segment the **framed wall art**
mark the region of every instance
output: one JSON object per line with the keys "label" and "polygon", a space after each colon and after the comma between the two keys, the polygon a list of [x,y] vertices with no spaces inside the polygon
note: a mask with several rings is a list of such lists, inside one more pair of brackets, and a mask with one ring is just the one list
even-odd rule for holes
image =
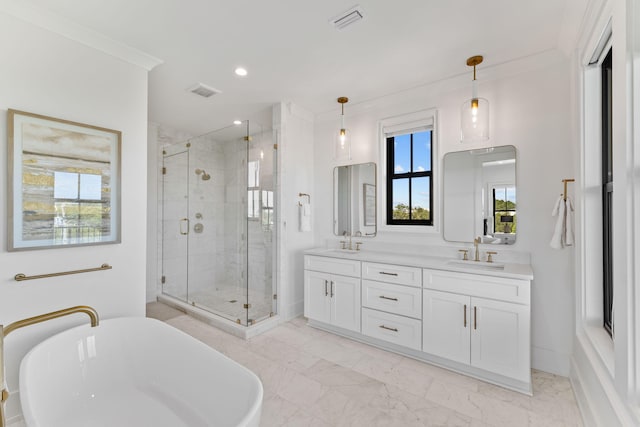
{"label": "framed wall art", "polygon": [[116,243],[120,242],[120,166],[121,132],[100,127],[9,109],[7,118],[8,140],[8,251]]}

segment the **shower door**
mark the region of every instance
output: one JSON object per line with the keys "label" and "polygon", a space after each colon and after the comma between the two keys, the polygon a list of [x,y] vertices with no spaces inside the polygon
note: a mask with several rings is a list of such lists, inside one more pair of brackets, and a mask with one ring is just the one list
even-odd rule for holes
{"label": "shower door", "polygon": [[191,139],[185,143],[164,147],[162,213],[163,234],[162,257],[162,293],[242,325],[251,325],[274,314],[276,302],[276,181],[277,163],[276,148],[272,141],[272,132],[260,130],[249,137],[249,127],[247,121],[244,126],[226,128]]}
{"label": "shower door", "polygon": [[248,264],[247,297],[248,303],[248,324],[256,323],[275,314],[277,298],[276,287],[276,231],[277,223],[276,219],[277,157],[277,150],[271,130],[262,130],[254,133],[248,145],[247,190],[247,196]]}
{"label": "shower door", "polygon": [[188,298],[188,218],[189,214],[188,185],[188,177],[189,153],[182,147],[176,147],[179,151],[165,154],[163,160],[163,169],[162,238],[162,292],[186,302]]}

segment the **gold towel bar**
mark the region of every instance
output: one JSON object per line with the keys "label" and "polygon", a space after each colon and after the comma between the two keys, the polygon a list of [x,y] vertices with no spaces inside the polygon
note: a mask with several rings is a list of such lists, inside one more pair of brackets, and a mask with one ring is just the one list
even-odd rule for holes
{"label": "gold towel bar", "polygon": [[69,271],[63,272],[46,274],[30,276],[26,276],[25,274],[21,273],[15,275],[14,278],[16,281],[20,281],[37,279],[53,277],[74,274],[105,270],[112,269],[112,266],[106,263],[100,266],[100,267]]}
{"label": "gold towel bar", "polygon": [[563,199],[566,200],[567,198],[567,183],[570,182],[575,182],[575,179],[563,179],[562,181],[564,185]]}

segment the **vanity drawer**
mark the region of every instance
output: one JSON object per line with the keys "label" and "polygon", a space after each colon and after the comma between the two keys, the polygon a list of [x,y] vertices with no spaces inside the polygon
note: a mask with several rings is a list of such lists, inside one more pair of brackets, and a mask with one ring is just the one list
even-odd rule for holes
{"label": "vanity drawer", "polygon": [[423,284],[424,288],[439,290],[447,292],[452,292],[492,299],[525,304],[530,304],[530,281],[526,280],[513,279],[484,275],[424,269],[423,272],[424,280]]}
{"label": "vanity drawer", "polygon": [[362,280],[362,306],[395,314],[421,319],[422,313],[422,290],[419,288],[373,281],[367,280]]}
{"label": "vanity drawer", "polygon": [[360,261],[310,255],[305,255],[304,260],[304,269],[309,270],[353,277],[360,277],[361,264]]}
{"label": "vanity drawer", "polygon": [[422,326],[422,322],[418,320],[365,308],[362,308],[362,334],[368,336],[412,349],[421,350]]}
{"label": "vanity drawer", "polygon": [[422,281],[422,272],[420,268],[387,264],[363,262],[362,269],[362,278],[372,280],[417,287],[421,287]]}

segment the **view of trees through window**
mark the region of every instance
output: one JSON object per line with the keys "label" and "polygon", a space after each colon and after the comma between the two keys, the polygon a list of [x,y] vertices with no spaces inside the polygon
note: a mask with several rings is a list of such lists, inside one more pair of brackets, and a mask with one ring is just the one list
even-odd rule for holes
{"label": "view of trees through window", "polygon": [[387,138],[387,223],[392,224],[421,225],[431,225],[433,220],[431,205],[432,205],[432,161],[431,157],[432,149],[431,144],[432,132],[428,130],[417,132],[392,136]]}
{"label": "view of trees through window", "polygon": [[516,233],[517,226],[516,207],[516,198],[515,187],[494,187],[493,192],[494,218],[494,233],[507,233],[511,234]]}

